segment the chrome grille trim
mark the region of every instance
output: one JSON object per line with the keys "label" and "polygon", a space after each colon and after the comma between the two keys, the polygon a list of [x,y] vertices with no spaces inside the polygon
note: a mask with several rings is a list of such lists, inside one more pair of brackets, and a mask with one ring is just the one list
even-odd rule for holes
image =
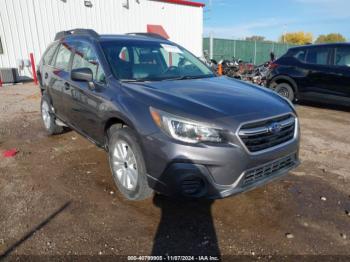
{"label": "chrome grille trim", "polygon": [[[267,133],[269,132],[269,129],[266,127],[259,127],[255,128],[252,128],[248,129],[240,130],[238,134],[241,136],[252,135],[257,135]],[[295,123],[295,119],[294,118],[291,118],[284,120],[278,123],[282,126],[282,128],[293,125]]]}
{"label": "chrome grille trim", "polygon": [[[283,146],[292,142],[297,138],[298,132],[298,120],[296,116],[292,113],[288,113],[268,118],[242,123],[236,131],[236,135],[246,151],[250,154],[260,154]],[[280,132],[273,134],[272,132],[269,136],[270,131],[268,126],[272,123],[278,123],[280,126]],[[259,139],[263,142],[260,144],[255,144]]]}

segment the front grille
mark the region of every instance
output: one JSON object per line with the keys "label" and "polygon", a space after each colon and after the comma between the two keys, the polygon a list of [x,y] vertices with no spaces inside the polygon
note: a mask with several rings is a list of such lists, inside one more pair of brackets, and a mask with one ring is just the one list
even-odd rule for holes
{"label": "front grille", "polygon": [[240,138],[250,152],[256,152],[270,148],[281,144],[293,139],[295,131],[295,124],[296,120],[293,115],[285,115],[276,118],[260,121],[243,125],[240,129],[238,134]]}
{"label": "front grille", "polygon": [[293,154],[288,156],[269,163],[259,167],[251,169],[245,172],[245,174],[242,180],[242,187],[253,184],[265,178],[273,175],[277,172],[284,169],[294,166],[296,162],[296,154]]}

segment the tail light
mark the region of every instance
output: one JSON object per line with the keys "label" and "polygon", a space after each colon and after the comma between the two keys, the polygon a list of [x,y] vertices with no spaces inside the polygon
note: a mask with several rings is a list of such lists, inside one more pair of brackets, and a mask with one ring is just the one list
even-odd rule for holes
{"label": "tail light", "polygon": [[271,62],[268,68],[271,70],[276,69],[279,65],[278,64],[273,62],[272,64]]}

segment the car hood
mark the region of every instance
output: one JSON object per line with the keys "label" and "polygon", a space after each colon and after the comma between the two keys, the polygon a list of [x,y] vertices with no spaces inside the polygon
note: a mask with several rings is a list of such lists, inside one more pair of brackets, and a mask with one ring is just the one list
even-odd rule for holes
{"label": "car hood", "polygon": [[200,116],[204,118],[220,118],[230,116],[235,116],[259,113],[263,117],[291,112],[290,106],[281,98],[270,90],[237,80],[224,77],[214,77],[210,78],[183,80],[172,80],[136,83],[125,84],[136,92],[144,94],[140,98],[141,101],[147,103],[152,106],[175,113],[177,112],[183,115],[187,114]]}

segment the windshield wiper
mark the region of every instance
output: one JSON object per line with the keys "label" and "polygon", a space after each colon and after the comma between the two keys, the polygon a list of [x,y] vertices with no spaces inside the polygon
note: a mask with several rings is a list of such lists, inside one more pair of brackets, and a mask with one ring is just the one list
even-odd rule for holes
{"label": "windshield wiper", "polygon": [[165,79],[163,80],[180,80],[195,79],[206,78],[215,77],[215,75],[213,74],[209,74],[211,75],[198,75],[196,76],[186,75],[178,77],[171,78]]}
{"label": "windshield wiper", "polygon": [[121,82],[144,82],[148,80],[140,79],[122,79]]}
{"label": "windshield wiper", "polygon": [[186,75],[177,77],[163,78],[145,79],[122,79],[121,82],[139,82],[156,81],[170,81],[179,80],[194,79],[207,78],[211,77],[215,77],[215,75],[213,74],[209,74],[207,75],[194,75],[196,76]]}

